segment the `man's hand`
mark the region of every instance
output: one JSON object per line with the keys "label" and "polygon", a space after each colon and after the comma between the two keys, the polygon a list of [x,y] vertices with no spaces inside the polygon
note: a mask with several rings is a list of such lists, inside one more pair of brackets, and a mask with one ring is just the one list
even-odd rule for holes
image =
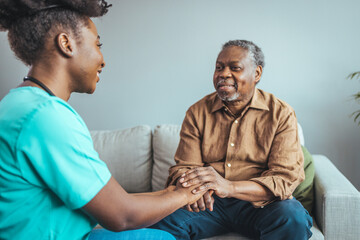
{"label": "man's hand", "polygon": [[220,197],[223,198],[230,196],[233,190],[232,182],[224,178],[218,173],[217,173],[213,167],[209,166],[210,167],[200,167],[189,170],[182,175],[178,181],[184,187],[192,187],[196,185],[201,185],[192,190],[192,193],[202,192],[210,189],[214,190],[215,194]]}
{"label": "man's hand", "polygon": [[201,200],[203,196],[207,191],[207,189],[201,189],[194,191],[196,189],[200,187],[202,185],[198,184],[194,184],[193,186],[186,187],[186,188],[182,186],[182,185],[178,180],[176,186],[169,186],[167,189],[169,190],[176,191],[185,195],[187,200],[187,205],[190,205],[196,203],[200,198]]}
{"label": "man's hand", "polygon": [[186,209],[191,212],[196,211],[194,212],[204,211],[207,209],[209,209],[211,211],[213,211],[214,198],[213,199],[212,195],[214,191],[213,190],[209,190],[196,202],[195,203],[186,205]]}

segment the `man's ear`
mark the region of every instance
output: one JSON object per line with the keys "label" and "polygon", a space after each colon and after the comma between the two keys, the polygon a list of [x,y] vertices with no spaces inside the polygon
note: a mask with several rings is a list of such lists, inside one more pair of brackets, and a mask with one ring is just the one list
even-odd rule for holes
{"label": "man's ear", "polygon": [[73,50],[72,42],[70,36],[66,33],[61,33],[57,35],[56,39],[56,43],[59,50],[64,56],[68,57],[72,57],[74,53]]}
{"label": "man's ear", "polygon": [[255,71],[255,82],[258,83],[260,81],[262,74],[263,69],[261,65],[258,65]]}

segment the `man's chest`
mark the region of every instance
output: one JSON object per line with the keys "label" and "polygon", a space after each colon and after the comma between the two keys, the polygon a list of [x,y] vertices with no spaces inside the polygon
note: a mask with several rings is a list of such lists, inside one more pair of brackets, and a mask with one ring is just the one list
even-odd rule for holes
{"label": "man's chest", "polygon": [[269,154],[271,150],[271,146],[276,133],[277,123],[273,121],[264,115],[249,112],[243,117],[239,117],[237,118],[229,116],[221,116],[210,121],[205,121],[202,131],[202,142],[201,146],[203,161],[207,163],[231,161],[238,161],[246,163],[254,163],[262,166],[266,165]]}

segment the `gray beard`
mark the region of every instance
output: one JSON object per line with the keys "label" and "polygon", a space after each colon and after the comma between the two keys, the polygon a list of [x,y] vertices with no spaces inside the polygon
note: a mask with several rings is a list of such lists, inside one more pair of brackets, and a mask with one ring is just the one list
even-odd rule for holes
{"label": "gray beard", "polygon": [[225,101],[229,102],[237,100],[240,96],[240,94],[236,92],[236,93],[231,96],[222,96],[218,93],[219,98],[223,101]]}
{"label": "gray beard", "polygon": [[[230,96],[222,94],[222,95],[217,92],[217,94],[222,101],[226,101],[229,102],[237,100],[240,96],[240,94],[236,91],[238,90],[238,86],[236,82],[234,84],[235,90],[236,92],[232,95]],[[217,87],[221,84],[219,83],[223,83],[227,80],[222,80],[217,83]]]}

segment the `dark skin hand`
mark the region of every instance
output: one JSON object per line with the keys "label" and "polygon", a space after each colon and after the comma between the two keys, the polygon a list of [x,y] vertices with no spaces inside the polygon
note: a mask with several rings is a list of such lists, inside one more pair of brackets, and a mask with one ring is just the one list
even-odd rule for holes
{"label": "dark skin hand", "polygon": [[214,198],[213,199],[212,195],[214,191],[213,190],[209,190],[197,201],[192,204],[187,204],[185,207],[185,209],[191,212],[197,212],[204,211],[207,209],[209,209],[211,211],[213,211]]}
{"label": "dark skin hand", "polygon": [[[192,212],[197,212],[204,211],[207,209],[209,209],[211,211],[213,211],[214,198],[213,199],[212,195],[214,191],[213,190],[209,190],[198,200],[191,204],[187,204],[184,208],[189,211]],[[176,185],[178,186],[182,186],[180,181],[178,180]]]}
{"label": "dark skin hand", "polygon": [[[194,211],[195,212],[205,211],[207,207],[210,211],[213,211],[213,207],[214,199],[212,196],[213,192],[213,190],[208,190],[210,191],[206,191],[205,194],[196,201],[192,203],[190,203],[183,207],[184,208],[189,211],[192,212]],[[177,180],[176,185],[178,188],[183,187],[179,180],[178,182]]]}
{"label": "dark skin hand", "polygon": [[209,190],[207,189],[213,190],[215,194],[221,198],[236,198],[241,200],[253,202],[260,201],[268,201],[274,199],[274,195],[270,190],[263,186],[255,182],[251,181],[230,181],[222,177],[213,167],[209,166],[210,167],[200,167],[189,170],[182,175],[178,181],[182,184],[183,187],[192,187],[195,185],[202,185],[196,188],[191,192],[195,193],[199,191]]}

